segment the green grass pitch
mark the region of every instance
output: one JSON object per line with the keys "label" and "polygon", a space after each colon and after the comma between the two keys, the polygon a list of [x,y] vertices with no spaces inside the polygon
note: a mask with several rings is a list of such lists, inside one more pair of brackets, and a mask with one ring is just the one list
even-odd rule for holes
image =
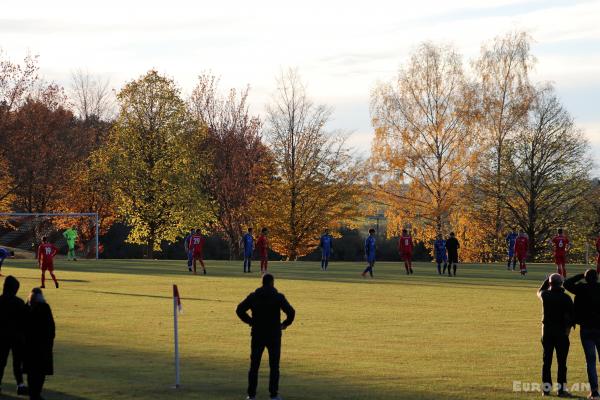
{"label": "green grass pitch", "polygon": [[[281,371],[281,395],[285,400],[332,399],[515,399],[540,397],[540,393],[513,393],[513,381],[539,382],[541,363],[540,333],[541,305],[535,293],[544,276],[554,269],[549,265],[532,265],[527,280],[499,265],[460,265],[457,278],[438,276],[432,263],[415,263],[415,276],[406,276],[400,263],[376,263],[374,280],[360,278],[363,263],[330,263],[330,272],[321,272],[318,263],[302,262],[290,263],[270,262],[278,286],[298,312],[295,324],[284,332]],[[62,288],[47,287],[45,294],[54,311],[57,328],[55,351],[55,376],[49,378],[45,387],[46,399],[201,399],[228,400],[244,398],[249,357],[249,328],[238,320],[234,311],[239,301],[261,284],[258,273],[244,276],[240,262],[207,261],[208,276],[188,275],[184,261],[111,260],[67,262],[59,259],[55,268]],[[184,311],[180,318],[182,388],[174,390],[172,309],[171,284],[179,285]],[[6,260],[2,273],[15,275],[21,282],[20,296],[24,297],[32,287],[39,285],[39,274],[31,260]],[[569,357],[569,383],[586,382],[584,358],[578,338],[579,330],[571,334],[571,353]],[[265,352],[259,380],[259,399],[267,399],[268,364]],[[7,366],[3,386],[4,399],[14,390],[12,372]],[[583,272],[584,266],[570,266],[569,273]]]}

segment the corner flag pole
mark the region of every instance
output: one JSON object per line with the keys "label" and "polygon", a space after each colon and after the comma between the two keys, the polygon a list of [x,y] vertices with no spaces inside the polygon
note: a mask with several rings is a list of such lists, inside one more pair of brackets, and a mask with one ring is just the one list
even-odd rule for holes
{"label": "corner flag pole", "polygon": [[180,379],[179,356],[179,352],[178,329],[178,315],[182,310],[180,298],[178,290],[177,285],[173,284],[173,301],[174,323],[174,351],[175,373],[175,384],[174,388],[176,389],[180,387]]}
{"label": "corner flag pole", "polygon": [[99,258],[99,216],[97,212],[96,211],[95,216],[96,221],[95,225],[96,241],[95,239],[96,249],[96,260],[100,259]]}

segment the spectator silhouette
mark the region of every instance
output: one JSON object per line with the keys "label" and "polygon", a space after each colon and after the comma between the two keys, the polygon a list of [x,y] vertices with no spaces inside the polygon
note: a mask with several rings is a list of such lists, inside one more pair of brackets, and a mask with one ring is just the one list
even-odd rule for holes
{"label": "spectator silhouette", "polygon": [[3,293],[0,297],[0,391],[3,376],[9,353],[12,352],[13,370],[17,385],[17,394],[22,395],[27,394],[27,389],[23,383],[23,373],[22,369],[23,365],[24,337],[25,330],[24,329],[25,317],[27,313],[27,308],[23,300],[16,296],[20,286],[18,280],[12,276],[7,276],[4,282]]}
{"label": "spectator silhouette", "polygon": [[[564,284],[564,288],[575,295],[574,307],[575,313],[575,322],[580,325],[580,337],[586,360],[587,368],[587,373],[591,391],[589,399],[600,399],[598,388],[598,379],[596,367],[596,352],[600,352],[600,286],[597,271],[593,269],[588,269],[585,273],[576,275],[566,280]],[[585,278],[584,282],[579,281]]]}
{"label": "spectator silhouette", "polygon": [[28,381],[30,400],[42,400],[41,393],[47,375],[53,375],[53,346],[55,335],[55,324],[50,306],[46,303],[41,289],[35,287],[30,294],[28,303],[29,307],[26,323],[26,354],[25,358],[24,369],[28,377]]}
{"label": "spectator silhouette", "polygon": [[554,273],[544,281],[537,294],[543,305],[543,327],[542,331],[543,363],[542,371],[543,391],[543,395],[549,395],[552,388],[551,368],[554,350],[556,353],[558,368],[557,375],[558,385],[558,395],[562,397],[570,397],[566,389],[567,381],[567,359],[570,345],[569,336],[570,331],[573,325],[573,303],[570,296],[565,293],[563,287],[563,279],[561,275]]}
{"label": "spectator silhouette", "polygon": [[[269,390],[271,399],[281,399],[278,395],[279,377],[279,368],[281,349],[281,332],[293,323],[295,316],[295,311],[283,295],[275,289],[273,276],[267,273],[262,278],[263,285],[250,295],[238,305],[236,312],[241,320],[251,326],[251,363],[248,378],[247,400],[254,400],[256,395],[259,369],[263,352],[266,346],[269,353],[270,376],[269,383]],[[281,309],[288,318],[282,323],[279,316]],[[253,315],[247,315],[249,309]]]}

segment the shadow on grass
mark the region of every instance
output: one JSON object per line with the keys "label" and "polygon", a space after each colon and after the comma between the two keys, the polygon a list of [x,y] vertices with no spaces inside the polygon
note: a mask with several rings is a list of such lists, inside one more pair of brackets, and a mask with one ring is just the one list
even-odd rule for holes
{"label": "shadow on grass", "polygon": [[[137,293],[129,293],[108,291],[104,291],[85,289],[73,289],[69,288],[68,290],[72,291],[76,291],[88,293],[92,293],[112,295],[120,296],[137,297],[149,298],[166,299],[172,300],[174,298],[172,296],[160,295],[156,295]],[[214,299],[191,297],[181,297],[182,300],[189,301],[215,302],[226,303],[234,303],[231,301],[227,301],[218,299]]]}
{"label": "shadow on grass", "polygon": [[[247,367],[246,354],[239,361],[219,358],[215,356],[182,358],[181,365],[181,388],[172,389],[174,374],[171,354],[160,354],[119,349],[103,346],[73,346],[62,343],[57,348],[57,360],[56,375],[51,378],[45,392],[47,399],[61,399],[68,400],[132,398],[149,399],[197,399],[228,400],[245,398]],[[293,372],[294,366],[286,359],[284,347],[281,371],[280,393],[287,400],[333,399],[338,400],[402,400],[406,399],[437,400],[455,400],[473,397],[459,394],[445,394],[430,388],[410,390],[410,382],[401,382],[400,378],[380,377],[371,382],[368,376],[376,373],[371,372],[360,381],[343,376],[318,374],[309,366],[302,367],[309,372]],[[260,373],[258,398],[268,398],[268,361],[265,353]],[[322,360],[320,370],[326,367],[327,360]]]}

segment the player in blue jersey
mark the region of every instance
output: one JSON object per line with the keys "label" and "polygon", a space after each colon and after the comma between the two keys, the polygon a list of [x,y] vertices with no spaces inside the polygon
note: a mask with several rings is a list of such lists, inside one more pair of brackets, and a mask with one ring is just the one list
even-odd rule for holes
{"label": "player in blue jersey", "polygon": [[[443,238],[442,234],[438,234],[436,239],[434,243],[434,252],[435,258],[437,265],[437,270],[439,275],[446,272],[447,266],[447,261],[446,242]],[[442,273],[441,266],[443,262],[443,271]]]}
{"label": "player in blue jersey", "polygon": [[321,237],[319,246],[322,251],[321,270],[326,271],[327,270],[330,256],[331,256],[332,250],[333,237],[329,234],[329,229],[325,229],[324,233]]}
{"label": "player in blue jersey", "polygon": [[243,236],[242,240],[244,255],[244,262],[243,266],[244,270],[244,273],[251,273],[251,262],[254,249],[253,227],[249,227],[247,233]]}
{"label": "player in blue jersey", "polygon": [[192,272],[193,257],[193,253],[192,250],[189,245],[190,239],[195,233],[195,229],[191,229],[190,233],[184,237],[184,247],[187,257],[187,264],[189,272]]}
{"label": "player in blue jersey", "polygon": [[2,276],[1,271],[2,266],[5,259],[10,257],[14,257],[14,251],[11,251],[3,247],[0,247],[0,276]]}
{"label": "player in blue jersey", "polygon": [[512,263],[512,270],[515,271],[516,265],[517,260],[515,254],[515,245],[518,235],[514,227],[511,232],[506,236],[506,240],[508,257],[507,269],[511,271],[511,261]]}
{"label": "player in blue jersey", "polygon": [[368,264],[365,270],[363,271],[362,275],[364,278],[368,272],[372,279],[373,275],[373,269],[375,262],[376,252],[375,229],[371,228],[369,231],[369,235],[365,241],[365,258]]}

